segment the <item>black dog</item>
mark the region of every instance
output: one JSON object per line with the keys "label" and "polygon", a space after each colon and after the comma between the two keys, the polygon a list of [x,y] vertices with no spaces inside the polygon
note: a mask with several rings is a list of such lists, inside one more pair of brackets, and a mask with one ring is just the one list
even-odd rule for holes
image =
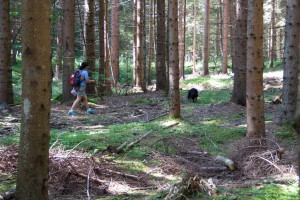
{"label": "black dog", "polygon": [[198,90],[194,88],[193,88],[189,90],[188,95],[188,100],[191,99],[193,100],[193,103],[195,99],[197,101],[198,94]]}

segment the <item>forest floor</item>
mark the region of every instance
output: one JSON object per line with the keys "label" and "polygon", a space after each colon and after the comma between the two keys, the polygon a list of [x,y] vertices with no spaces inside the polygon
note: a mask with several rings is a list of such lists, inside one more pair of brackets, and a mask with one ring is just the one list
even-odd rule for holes
{"label": "forest floor", "polygon": [[[113,197],[121,199],[162,199],[166,196],[170,199],[191,195],[191,191],[200,191],[209,195],[219,195],[219,188],[260,187],[262,182],[284,182],[296,179],[296,144],[291,145],[279,140],[273,134],[281,128],[279,124],[280,106],[267,101],[265,105],[265,114],[270,120],[266,119],[266,130],[268,141],[259,141],[266,144],[268,148],[253,146],[256,142],[241,139],[233,143],[228,143],[224,141],[222,147],[217,147],[212,140],[210,142],[216,146],[217,151],[222,152],[221,162],[216,155],[206,151],[199,143],[199,138],[191,136],[185,137],[156,137],[151,133],[146,139],[142,139],[139,143],[151,147],[151,144],[162,141],[164,145],[173,149],[172,154],[162,153],[153,149],[151,154],[138,164],[133,161],[129,162],[125,158],[128,152],[116,152],[117,147],[107,144],[107,149],[91,155],[82,150],[74,149],[65,150],[61,148],[50,148],[50,170],[49,177],[50,199],[91,199]],[[125,124],[135,122],[145,123],[154,121],[166,116],[168,112],[167,98],[160,92],[151,91],[142,94],[131,93],[125,96],[115,95],[100,100],[90,105],[96,111],[94,115],[86,115],[82,107],[78,111],[78,116],[69,116],[67,113],[72,102],[65,104],[53,103],[51,109],[51,128],[63,132],[67,130],[91,132],[97,132],[105,130],[107,126],[115,124]],[[186,123],[191,127],[205,119],[221,116],[228,119],[226,123],[219,123],[219,128],[232,128],[246,126],[246,108],[229,102],[199,106],[187,101],[186,96],[182,94],[181,110],[186,111],[192,108],[192,112],[183,112],[182,119],[172,124],[164,125],[170,132],[182,123]],[[12,106],[9,111],[10,115],[1,115],[0,135],[16,134],[19,130],[21,115],[21,106]],[[0,147],[0,173],[15,174],[17,157],[17,144]],[[281,87],[282,79],[273,74],[269,77],[265,77],[265,87]],[[184,177],[178,184],[178,177]],[[140,163],[144,165],[143,170],[139,167]],[[137,104],[138,99],[145,103]],[[206,133],[203,137],[210,140]],[[138,170],[131,170],[134,165]],[[230,161],[235,162],[233,168]],[[1,185],[4,179],[0,179]],[[185,87],[192,87],[190,84]]]}

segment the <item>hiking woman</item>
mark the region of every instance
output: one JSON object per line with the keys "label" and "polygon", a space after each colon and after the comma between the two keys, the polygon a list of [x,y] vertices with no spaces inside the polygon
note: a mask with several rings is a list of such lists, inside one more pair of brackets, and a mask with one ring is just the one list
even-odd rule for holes
{"label": "hiking woman", "polygon": [[82,80],[80,83],[80,85],[77,89],[76,87],[77,97],[73,104],[71,108],[68,112],[69,115],[77,115],[77,114],[74,110],[78,107],[79,103],[83,100],[84,105],[86,110],[86,114],[94,114],[94,109],[93,111],[90,107],[89,109],[88,101],[86,93],[86,87],[87,83],[93,83],[96,81],[89,79],[89,78],[87,70],[88,66],[88,62],[82,62],[82,63],[79,68],[80,72],[81,72]]}

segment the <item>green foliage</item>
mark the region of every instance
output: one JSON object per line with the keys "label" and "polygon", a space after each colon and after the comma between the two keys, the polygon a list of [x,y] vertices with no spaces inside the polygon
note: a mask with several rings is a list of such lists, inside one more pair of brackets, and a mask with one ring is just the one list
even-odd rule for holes
{"label": "green foliage", "polygon": [[18,143],[19,141],[19,134],[11,134],[9,135],[5,135],[0,137],[0,145],[8,146],[14,143]]}
{"label": "green foliage", "polygon": [[280,129],[275,132],[275,136],[279,139],[280,139],[291,144],[294,144],[295,146],[297,139],[297,137],[295,129],[293,128],[291,124],[284,124]]}
{"label": "green foliage", "polygon": [[13,189],[16,187],[16,179],[15,175],[5,174],[4,174],[0,172],[0,195],[4,194],[4,193]]}
{"label": "green foliage", "polygon": [[292,183],[294,184],[283,185],[275,184],[261,185],[263,186],[258,188],[254,187],[248,188],[225,189],[219,190],[220,195],[216,197],[209,197],[206,199],[225,200],[232,199],[243,200],[247,199],[256,200],[267,200],[271,199],[282,200],[290,200],[299,199],[298,193],[299,189],[297,183]]}
{"label": "green foliage", "polygon": [[22,99],[21,101],[22,87],[22,75],[21,58],[19,57],[17,57],[17,63],[15,63],[12,67],[12,79],[14,94],[14,103],[17,104],[21,104]]}
{"label": "green foliage", "polygon": [[264,91],[264,98],[265,102],[272,102],[277,95],[281,94],[281,92],[282,92],[280,88],[270,88]]}

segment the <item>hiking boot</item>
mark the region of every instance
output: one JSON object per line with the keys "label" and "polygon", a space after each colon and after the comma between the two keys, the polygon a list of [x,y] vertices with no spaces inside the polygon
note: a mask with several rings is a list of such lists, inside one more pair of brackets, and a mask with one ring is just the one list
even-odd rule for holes
{"label": "hiking boot", "polygon": [[76,116],[77,115],[73,110],[69,110],[68,113],[68,115],[71,115]]}
{"label": "hiking boot", "polygon": [[89,108],[86,113],[86,114],[90,115],[88,114],[94,114],[96,112],[90,108]]}

